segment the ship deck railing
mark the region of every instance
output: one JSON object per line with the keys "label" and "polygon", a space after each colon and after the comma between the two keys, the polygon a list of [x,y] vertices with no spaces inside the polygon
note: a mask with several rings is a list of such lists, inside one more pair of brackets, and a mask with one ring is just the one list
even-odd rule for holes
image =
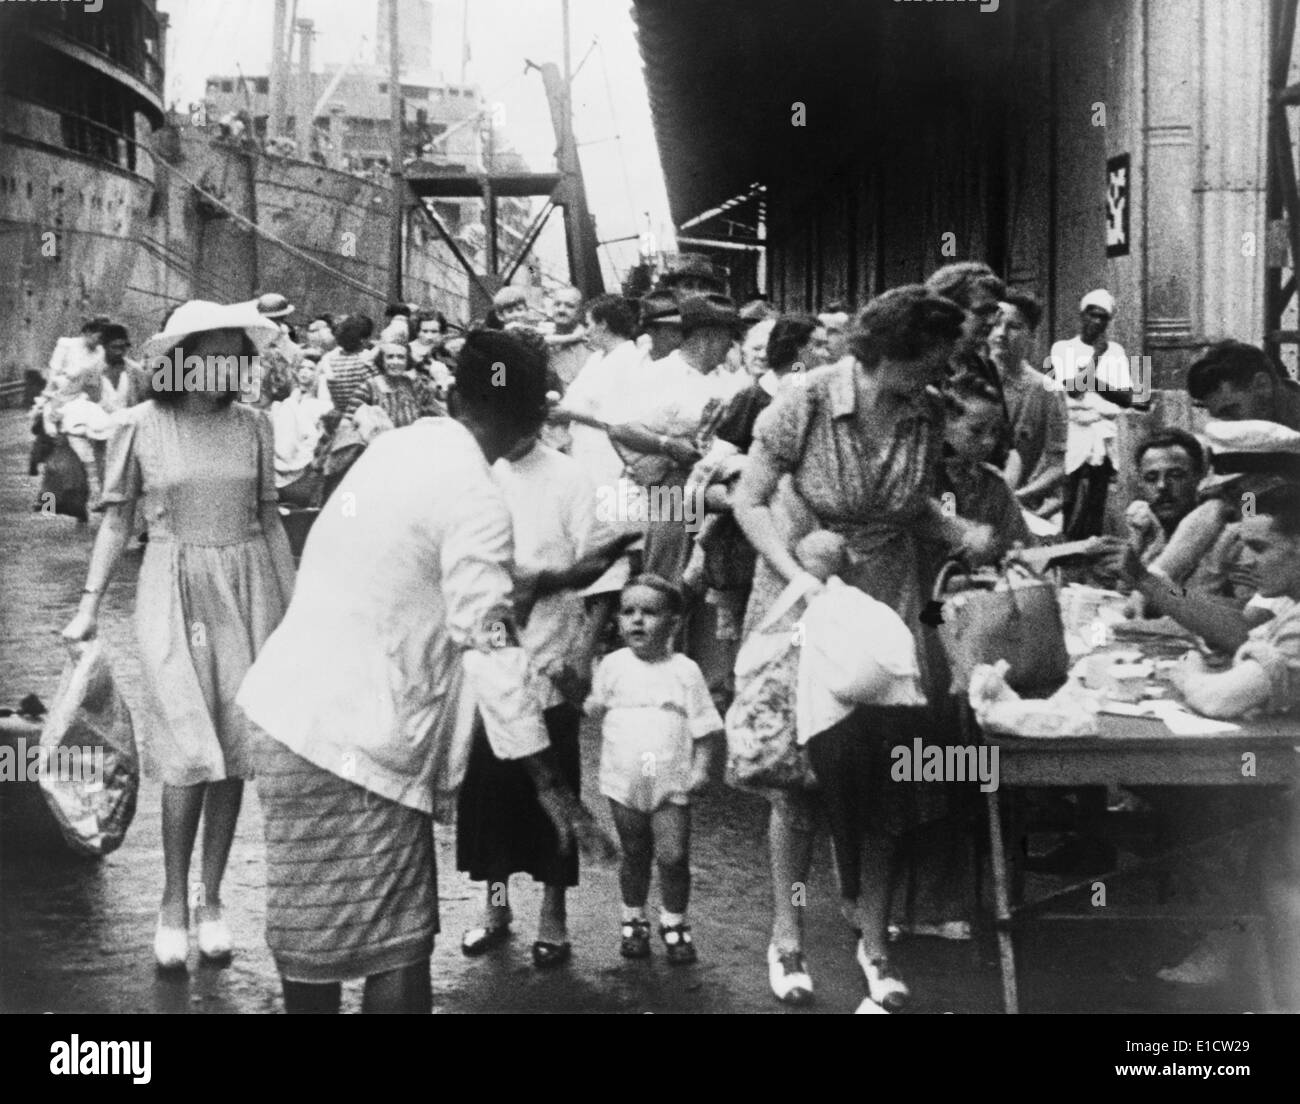
{"label": "ship deck railing", "polygon": [[19,102],[30,104],[57,117],[59,132],[57,141],[53,133],[32,136],[36,140],[146,178],[148,174],[141,172],[140,157],[141,153],[153,165],[154,155],[151,149],[131,136],[102,122],[39,99],[23,96]]}

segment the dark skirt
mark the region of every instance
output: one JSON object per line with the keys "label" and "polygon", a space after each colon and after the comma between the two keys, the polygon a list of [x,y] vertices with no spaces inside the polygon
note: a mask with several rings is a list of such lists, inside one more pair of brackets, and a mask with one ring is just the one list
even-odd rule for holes
{"label": "dark skirt", "polygon": [[267,940],[281,976],[294,982],[327,983],[375,975],[429,961],[438,927],[437,871],[431,816],[376,795],[305,760],[258,730],[254,735],[258,790],[266,837]]}
{"label": "dark skirt", "polygon": [[932,707],[858,706],[838,723],[812,737],[805,748],[820,787],[816,799],[824,811],[832,839],[842,895],[853,901],[861,895],[861,843],[868,833],[901,842],[920,828],[951,817],[954,798],[962,787],[943,782],[895,781],[893,749],[898,746],[911,747],[917,738],[925,745],[964,742],[945,721],[944,711]]}
{"label": "dark skirt", "polygon": [[[480,717],[476,717],[468,769],[458,797],[457,836],[457,866],[475,881],[487,881],[517,873],[526,873],[542,884],[569,887],[578,885],[578,859],[576,853],[561,858],[555,829],[537,801],[535,788],[529,774],[519,763],[498,759],[492,750]],[[581,712],[570,704],[561,704],[545,711],[543,715],[561,776],[575,795],[580,794],[581,762],[579,735]]]}

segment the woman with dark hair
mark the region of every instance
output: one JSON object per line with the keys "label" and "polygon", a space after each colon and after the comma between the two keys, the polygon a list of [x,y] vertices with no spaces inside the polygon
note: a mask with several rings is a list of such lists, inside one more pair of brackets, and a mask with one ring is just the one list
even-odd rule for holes
{"label": "woman with dark hair", "polygon": [[547,411],[544,359],[509,334],[471,333],[459,357],[450,418],[427,418],[379,436],[347,473],[304,548],[293,603],[246,678],[238,702],[261,732],[257,741],[259,790],[267,841],[267,938],[282,979],[286,1011],[338,1012],[343,980],[366,977],[363,1008],[368,1011],[431,1011],[430,957],[438,924],[437,878],[431,818],[450,819],[471,746],[469,718],[475,705],[496,758],[517,761],[531,780],[563,855],[577,842],[608,850],[608,842],[562,779],[536,701],[527,691],[527,663],[512,613],[513,530],[509,508],[488,466],[538,431]]}
{"label": "woman with dark hair", "polygon": [[[989,265],[981,261],[964,261],[943,266],[931,275],[924,286],[932,293],[949,299],[965,311],[965,321],[949,367],[949,375],[967,374],[983,377],[996,389],[1005,412],[1007,408],[1002,378],[989,354],[989,339],[1000,312],[1000,303],[1006,294],[1005,284]],[[1005,464],[1013,446],[1009,410],[1007,431],[994,454],[993,462],[1001,467]]]}
{"label": "woman with dark hair", "polygon": [[[591,684],[591,647],[581,590],[601,576],[633,535],[618,536],[610,523],[600,518],[595,485],[576,461],[531,436],[493,465],[493,475],[510,508],[514,538],[514,576],[518,593],[532,601],[520,642],[529,657],[529,688],[542,714],[563,778],[575,794],[580,792],[581,770],[579,735],[584,689]],[[545,887],[531,956],[538,969],[560,966],[571,957],[566,911],[566,889],[578,885],[578,856],[559,854],[555,832],[536,797],[528,773],[516,762],[497,758],[479,722],[459,798],[457,821],[457,865],[474,880],[487,883],[483,921],[463,935],[462,950],[466,955],[481,955],[505,941],[513,918],[507,886],[511,874],[526,873]]]}
{"label": "woman with dark hair", "polygon": [[[989,541],[988,529],[945,516],[935,496],[943,423],[942,404],[936,392],[966,320],[961,308],[917,285],[885,292],[860,312],[848,355],[778,397],[757,421],[747,464],[735,494],[733,511],[760,558],[746,615],[746,632],[753,632],[788,583],[807,576],[792,554],[795,543],[815,528],[830,529],[846,538],[853,563],[843,580],[893,608],[914,632],[922,675],[930,674],[919,617],[931,579],[923,540],[983,550]],[[904,1000],[908,990],[888,965],[886,935],[889,878],[897,837],[916,822],[911,788],[889,781],[889,747],[925,733],[926,712],[919,707],[859,706],[835,726],[814,736],[806,746],[834,838],[845,918],[861,934],[857,953],[870,993],[860,1010],[879,1012]],[[803,953],[800,909],[791,905],[791,884],[806,883],[812,837],[809,796],[805,790],[774,790],[771,835],[775,916],[769,963],[771,984],[780,999],[808,999],[812,987]],[[822,585],[808,578],[813,592]]]}
{"label": "woman with dark hair", "polygon": [[442,343],[447,331],[446,321],[442,313],[423,310],[414,315],[411,323],[414,334],[409,345],[412,360],[416,366],[425,366],[441,352]]}
{"label": "woman with dark hair", "polygon": [[335,328],[336,347],[323,356],[320,363],[320,373],[328,388],[329,396],[335,409],[343,413],[350,413],[356,406],[356,394],[367,380],[378,371],[373,361],[373,354],[365,343],[373,332],[373,322],[365,315],[353,314],[344,317]]}
{"label": "woman with dark hair", "polygon": [[[204,959],[224,960],[231,955],[231,934],[222,913],[221,884],[241,803],[243,781],[254,776],[250,734],[233,700],[244,675],[278,622],[293,590],[293,560],[277,511],[272,430],[266,415],[235,402],[251,355],[278,335],[278,328],[250,307],[191,302],[174,311],[166,330],[145,344],[152,371],[153,398],[126,411],[109,444],[103,499],[106,517],[97,537],[78,614],[64,630],[65,638],[79,642],[95,636],[103,594],[133,530],[137,502],[147,493],[150,538],[139,578],[135,618],[145,680],[145,708],[132,711],[146,756],[163,782],[162,834],[166,878],[153,951],[160,968],[184,968],[188,951],[190,861],[200,820],[204,823],[202,866],[203,899],[197,914],[197,944]],[[181,375],[172,365],[200,357],[203,371]]]}

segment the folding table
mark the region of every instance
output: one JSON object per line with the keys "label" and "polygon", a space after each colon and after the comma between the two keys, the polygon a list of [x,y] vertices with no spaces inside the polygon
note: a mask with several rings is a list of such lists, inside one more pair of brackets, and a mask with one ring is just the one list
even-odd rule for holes
{"label": "folding table", "polygon": [[1173,736],[1160,720],[1102,713],[1099,718],[1099,735],[1093,737],[1045,738],[979,734],[983,741],[999,749],[999,789],[986,794],[995,901],[995,918],[1005,1009],[1010,1014],[1019,1012],[1013,932],[1031,920],[1156,920],[1193,918],[1210,927],[1248,922],[1267,1003],[1270,974],[1257,911],[1214,916],[1161,907],[1136,913],[1108,905],[1085,914],[1047,914],[1051,904],[1116,874],[1128,875],[1178,854],[1209,849],[1225,839],[1221,836],[1106,875],[1088,877],[1036,901],[1021,901],[1022,880],[1019,876],[1018,833],[1011,834],[1012,853],[1003,848],[1003,822],[1010,812],[1004,794],[1008,788],[1118,786],[1288,786],[1300,779],[1300,718],[1242,721],[1239,732],[1185,737]]}

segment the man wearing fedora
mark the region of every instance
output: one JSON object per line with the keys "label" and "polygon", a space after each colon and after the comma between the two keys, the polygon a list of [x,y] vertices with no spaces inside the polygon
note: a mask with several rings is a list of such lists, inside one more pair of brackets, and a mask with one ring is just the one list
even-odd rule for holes
{"label": "man wearing fedora", "polygon": [[675,294],[679,299],[688,295],[721,294],[726,290],[723,276],[704,254],[684,253],[670,259],[667,271],[661,279],[661,285]]}
{"label": "man wearing fedora", "polygon": [[671,291],[663,287],[652,289],[639,303],[638,348],[653,361],[661,360],[677,349],[682,343],[682,333],[678,317],[677,300]]}
{"label": "man wearing fedora", "polygon": [[[684,487],[691,466],[700,458],[697,438],[709,412],[719,404],[716,382],[708,374],[723,361],[741,324],[733,300],[717,293],[684,296],[676,313],[659,318],[658,323],[679,325],[682,338],[679,348],[653,363],[651,375],[659,398],[647,410],[640,427],[619,427],[622,437],[610,434],[615,443],[668,458],[671,462],[655,480],[664,487]],[[645,570],[679,584],[690,554],[691,541],[685,516],[671,519],[650,518],[645,551]]]}

